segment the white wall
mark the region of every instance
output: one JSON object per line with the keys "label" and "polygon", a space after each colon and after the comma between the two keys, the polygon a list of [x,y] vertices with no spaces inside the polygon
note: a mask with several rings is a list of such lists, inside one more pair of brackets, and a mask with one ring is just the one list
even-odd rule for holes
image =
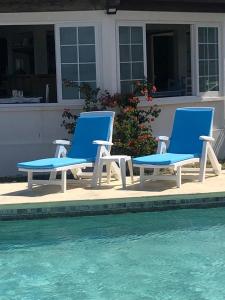
{"label": "white wall", "polygon": [[24,107],[16,108],[6,108],[0,107],[0,177],[16,175],[17,174],[16,163],[22,161],[26,161],[40,158],[51,157],[53,156],[55,147],[52,145],[52,141],[56,139],[68,138],[65,130],[61,126],[63,106],[56,106],[52,105],[46,106],[37,106],[36,108],[22,105]]}
{"label": "white wall", "polygon": [[[79,113],[80,109],[74,110],[72,106],[57,105],[53,104],[49,104],[47,105],[38,105],[35,107],[21,105],[21,107],[13,108],[0,107],[0,177],[22,175],[22,173],[17,171],[16,164],[18,162],[42,158],[51,157],[54,155],[55,146],[51,143],[54,139],[63,139],[69,137],[63,127],[61,127],[63,108],[70,108]],[[195,106],[214,106],[216,110],[214,124],[214,136],[216,139],[215,147],[217,152],[221,158],[225,158],[225,143],[223,115],[224,105],[224,101],[217,101],[219,102],[197,103],[191,104]],[[181,105],[176,104],[160,105],[162,110],[160,116],[153,123],[153,131],[155,136],[160,135],[165,135],[170,136],[171,129],[173,122],[173,117],[175,109]],[[189,106],[184,104],[183,106]]]}

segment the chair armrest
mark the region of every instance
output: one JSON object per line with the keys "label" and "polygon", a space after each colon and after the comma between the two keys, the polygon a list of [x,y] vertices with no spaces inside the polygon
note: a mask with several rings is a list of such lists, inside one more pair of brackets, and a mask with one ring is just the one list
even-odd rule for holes
{"label": "chair armrest", "polygon": [[99,140],[95,140],[94,142],[93,140],[93,144],[102,145],[109,146],[113,145],[113,143],[108,141]]}
{"label": "chair armrest", "polygon": [[203,141],[207,141],[211,142],[214,141],[214,138],[210,136],[200,136],[199,139]]}
{"label": "chair armrest", "polygon": [[71,142],[66,140],[56,140],[52,142],[54,143],[52,144],[59,145],[71,145]]}
{"label": "chair armrest", "polygon": [[156,139],[158,141],[165,141],[165,142],[169,140],[169,137],[165,136],[157,136]]}
{"label": "chair armrest", "polygon": [[157,153],[160,154],[166,153],[167,149],[167,143],[169,139],[169,137],[165,136],[159,136],[157,137],[156,138],[156,139],[158,143],[157,149]]}

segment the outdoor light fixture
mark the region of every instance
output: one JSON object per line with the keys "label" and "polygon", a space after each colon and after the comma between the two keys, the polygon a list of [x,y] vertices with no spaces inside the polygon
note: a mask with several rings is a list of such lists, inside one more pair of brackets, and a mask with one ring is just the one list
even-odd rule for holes
{"label": "outdoor light fixture", "polygon": [[117,10],[117,8],[115,7],[108,7],[106,11],[108,15],[111,15],[116,14]]}
{"label": "outdoor light fixture", "polygon": [[113,15],[117,13],[117,9],[120,3],[120,0],[109,0],[108,2],[107,0],[106,9],[106,13],[109,15]]}

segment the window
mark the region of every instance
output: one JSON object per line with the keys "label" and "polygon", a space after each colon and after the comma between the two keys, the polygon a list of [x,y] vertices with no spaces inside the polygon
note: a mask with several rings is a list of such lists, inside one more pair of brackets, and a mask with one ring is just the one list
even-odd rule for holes
{"label": "window", "polygon": [[82,97],[79,87],[85,83],[89,84],[92,88],[96,88],[96,53],[95,30],[95,26],[87,26],[83,27],[60,27],[60,51],[61,71],[62,99],[65,100],[81,99]]}
{"label": "window", "polygon": [[0,104],[46,103],[49,102],[53,103],[57,101],[56,88],[55,55],[55,48],[54,25],[8,25],[6,26],[0,26]]}
{"label": "window", "polygon": [[122,93],[127,93],[133,91],[133,85],[134,81],[139,80],[143,80],[145,76],[144,75],[144,63],[143,40],[143,27],[137,26],[131,26],[133,27],[125,26],[119,26],[119,46],[120,68],[120,85]]}
{"label": "window", "polygon": [[198,27],[198,56],[199,60],[198,64],[199,66],[199,93],[203,93],[211,91],[219,91],[219,66],[218,43],[218,27]]}
{"label": "window", "polygon": [[176,24],[146,24],[146,42],[147,64],[147,76],[150,82],[153,82],[157,88],[157,92],[154,97],[167,97],[188,96],[192,95],[191,61],[190,25]]}

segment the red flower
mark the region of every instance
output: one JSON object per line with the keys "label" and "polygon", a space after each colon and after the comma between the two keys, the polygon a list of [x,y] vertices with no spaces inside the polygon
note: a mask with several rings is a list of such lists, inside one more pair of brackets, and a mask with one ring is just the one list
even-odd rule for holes
{"label": "red flower", "polygon": [[153,100],[152,96],[147,96],[147,101],[149,101],[149,102]]}
{"label": "red flower", "polygon": [[154,93],[158,90],[157,89],[155,85],[153,86],[151,91]]}
{"label": "red flower", "polygon": [[129,98],[129,102],[134,103],[135,104],[140,102],[139,98],[137,97],[131,97],[133,98]]}
{"label": "red flower", "polygon": [[123,111],[124,113],[131,112],[135,110],[136,109],[130,106],[129,106],[123,109]]}

